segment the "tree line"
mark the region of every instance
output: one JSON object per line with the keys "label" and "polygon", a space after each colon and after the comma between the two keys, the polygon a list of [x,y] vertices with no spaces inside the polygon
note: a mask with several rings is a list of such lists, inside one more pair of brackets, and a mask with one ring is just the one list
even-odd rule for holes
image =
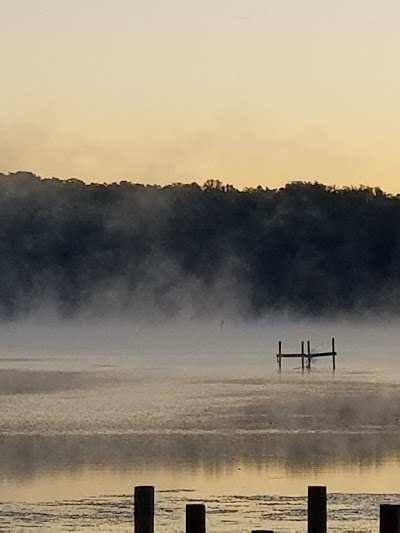
{"label": "tree line", "polygon": [[27,171],[0,175],[0,316],[4,319],[16,318],[48,308],[62,317],[74,317],[85,313],[105,316],[126,314],[142,318],[224,316],[230,313],[249,318],[289,311],[318,316],[383,311],[400,312],[400,196],[389,195],[379,189],[365,186],[340,188],[319,183],[293,182],[279,189],[261,187],[238,190],[217,180],[208,180],[202,185],[177,183],[166,186],[143,185],[125,181],[108,184],[86,184],[78,180],[43,179]]}

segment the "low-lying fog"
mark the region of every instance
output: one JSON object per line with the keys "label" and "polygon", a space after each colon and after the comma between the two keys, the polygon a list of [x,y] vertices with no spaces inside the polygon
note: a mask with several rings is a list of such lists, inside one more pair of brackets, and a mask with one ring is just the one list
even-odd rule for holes
{"label": "low-lying fog", "polygon": [[229,375],[231,365],[244,365],[256,355],[262,357],[267,366],[274,365],[278,340],[283,341],[283,350],[298,351],[301,340],[310,340],[312,349],[318,352],[331,347],[331,337],[335,337],[342,365],[374,361],[377,365],[398,360],[399,335],[399,322],[393,319],[378,317],[356,321],[349,318],[331,322],[307,321],[296,318],[279,319],[271,317],[255,322],[246,323],[221,319],[208,322],[190,321],[149,323],[145,322],[115,320],[103,321],[57,321],[31,320],[23,322],[3,322],[0,326],[0,353],[2,357],[49,357],[83,355],[108,356],[113,357],[117,355],[152,357],[163,357],[166,362],[176,355],[196,359],[209,356],[219,366],[225,365]]}

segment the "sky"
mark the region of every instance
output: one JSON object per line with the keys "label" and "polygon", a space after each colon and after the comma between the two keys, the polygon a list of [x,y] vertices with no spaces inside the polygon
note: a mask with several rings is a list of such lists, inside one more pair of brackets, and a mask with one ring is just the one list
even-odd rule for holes
{"label": "sky", "polygon": [[318,181],[340,186],[361,184],[380,187],[386,191],[400,193],[400,31],[400,2],[394,0],[139,0],[0,0],[0,173],[26,169],[43,176],[72,177],[88,181],[111,182],[126,179],[142,183],[200,182],[213,178],[240,187],[264,186],[277,187],[294,180]]}

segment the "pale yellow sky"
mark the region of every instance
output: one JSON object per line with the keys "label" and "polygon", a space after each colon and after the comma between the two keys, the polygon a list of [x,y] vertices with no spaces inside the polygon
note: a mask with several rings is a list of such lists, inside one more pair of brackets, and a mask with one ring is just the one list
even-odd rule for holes
{"label": "pale yellow sky", "polygon": [[276,0],[47,0],[0,0],[0,48],[1,58],[0,107],[0,171],[31,170],[43,176],[76,177],[89,181],[118,181],[122,179],[154,183],[203,181],[213,177],[240,187],[262,185],[274,187],[294,179],[315,180],[340,185],[363,184],[381,187],[392,192],[400,192],[400,69],[400,2],[394,0]]}

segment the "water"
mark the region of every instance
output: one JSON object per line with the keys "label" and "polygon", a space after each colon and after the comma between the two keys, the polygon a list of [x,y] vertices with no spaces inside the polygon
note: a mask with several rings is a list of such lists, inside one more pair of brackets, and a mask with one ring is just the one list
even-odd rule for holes
{"label": "water", "polygon": [[[400,501],[400,397],[397,325],[335,324],[263,323],[253,327],[226,324],[222,336],[218,324],[200,327],[189,324],[172,327],[131,326],[126,324],[8,325],[1,330],[0,379],[1,412],[0,431],[0,531],[20,531],[35,527],[37,531],[132,531],[132,487],[141,484],[155,484],[157,492],[156,526],[160,532],[183,532],[185,503],[203,501],[207,504],[209,528],[215,533],[248,531],[263,527],[280,532],[306,531],[306,496],[308,484],[326,484],[329,492],[329,531],[376,531],[379,503]],[[333,375],[329,359],[319,361],[311,373],[302,374],[297,361],[283,361],[283,373],[279,375],[274,357],[278,338],[291,351],[298,349],[301,340],[311,339],[312,345],[326,351],[333,335],[337,338],[338,368]]]}

